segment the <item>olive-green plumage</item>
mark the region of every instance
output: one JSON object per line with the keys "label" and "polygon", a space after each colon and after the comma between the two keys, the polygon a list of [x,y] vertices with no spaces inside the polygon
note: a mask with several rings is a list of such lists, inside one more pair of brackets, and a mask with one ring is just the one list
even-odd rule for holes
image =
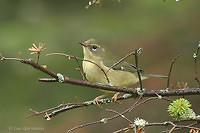
{"label": "olive-green plumage", "polygon": [[[89,60],[96,63],[97,64],[106,72],[112,65],[120,60],[120,58],[114,54],[109,50],[107,46],[98,41],[94,39],[91,39],[79,44],[83,45],[84,60]],[[111,69],[110,69],[107,74],[108,77],[110,82],[110,85],[117,86],[130,86],[138,82],[138,78],[136,69],[131,64],[126,62],[127,61],[123,61]],[[99,67],[94,64],[89,62],[83,61],[83,70],[86,75],[87,80],[91,82],[106,84],[109,84],[107,80],[106,79],[105,75]],[[141,78],[142,80],[146,79],[150,77],[155,77],[166,78],[166,76],[149,74],[145,74],[142,70],[141,73]]]}

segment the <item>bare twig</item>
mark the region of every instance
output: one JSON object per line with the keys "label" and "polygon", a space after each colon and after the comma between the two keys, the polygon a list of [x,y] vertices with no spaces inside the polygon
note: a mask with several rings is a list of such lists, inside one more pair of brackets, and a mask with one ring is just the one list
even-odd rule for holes
{"label": "bare twig", "polygon": [[88,5],[84,7],[87,9],[92,6],[96,4],[100,4],[101,7],[101,3],[99,3],[99,0],[91,0],[93,1],[89,1]]}
{"label": "bare twig", "polygon": [[[111,69],[119,64],[130,56],[134,54],[135,52],[136,51],[129,53],[129,54],[122,58],[117,62],[115,63],[111,66],[109,68],[106,72],[107,74],[110,70]],[[132,65],[132,68],[133,66],[136,70],[136,66]]]}
{"label": "bare twig", "polygon": [[112,112],[118,114],[119,115],[126,120],[131,124],[133,124],[133,122],[129,119],[120,113],[114,110],[110,109],[106,109],[106,111]]}
{"label": "bare twig", "polygon": [[[192,126],[197,125],[198,125],[198,122],[194,122],[194,123],[187,125],[180,125],[176,126],[176,128],[172,130],[175,131],[180,130],[184,128],[192,129],[197,130],[199,130],[200,128],[196,128],[195,126],[195,128]],[[191,119],[188,121],[193,121]],[[167,130],[167,132],[168,132],[168,131]]]}
{"label": "bare twig", "polygon": [[[59,105],[56,107],[55,107],[48,109],[45,110],[40,112],[34,110],[30,108],[30,111],[34,113],[32,114],[31,114],[25,117],[27,117],[27,118],[38,115],[43,114],[46,112],[47,112],[58,109],[64,106],[68,106],[65,104],[66,105],[61,104]],[[69,103],[68,105],[70,105]]]}
{"label": "bare twig", "polygon": [[[102,0],[93,0],[89,1],[88,5],[84,7],[87,9],[92,6],[96,4],[99,4],[100,8],[102,5]],[[120,0],[116,0],[120,3],[122,1]],[[113,2],[115,1],[113,0],[112,0]]]}
{"label": "bare twig", "polygon": [[[127,109],[121,113],[116,113],[118,114],[111,117],[106,118],[102,118],[106,121],[106,123],[109,121],[117,118],[124,115],[125,114],[133,110],[133,108],[137,108],[136,107],[150,101],[155,100],[163,100],[172,102],[170,101],[173,101],[167,98],[163,98],[161,99],[158,97],[154,97],[148,98],[140,102],[139,101],[141,100],[142,96],[140,96],[136,102],[131,106]],[[98,120],[100,121],[96,121],[94,122],[88,123],[81,125],[75,127],[69,130],[68,129],[68,133],[77,129],[78,129],[89,126],[97,124],[102,123],[102,120]]]}
{"label": "bare twig", "polygon": [[[129,109],[125,110],[124,112],[120,113],[119,113],[116,115],[108,118],[104,118],[98,121],[96,121],[88,123],[74,127],[69,130],[68,129],[68,133],[81,128],[86,127],[97,124],[104,123],[108,123],[106,122],[117,118],[123,115],[129,111]],[[133,104],[137,104],[141,98],[140,98]],[[105,122],[102,122],[103,119]]]}
{"label": "bare twig", "polygon": [[39,78],[38,81],[45,82],[56,82],[59,81],[55,78]]}
{"label": "bare twig", "polygon": [[[145,125],[145,127],[156,126],[163,126],[170,125],[173,127],[169,130],[163,131],[160,133],[172,133],[174,131],[180,130],[185,128],[197,130],[197,131],[200,130],[200,128],[195,127],[193,126],[198,124],[197,122],[187,125],[178,125],[171,121],[163,121],[165,122],[155,123],[157,122],[153,123],[149,123]],[[134,127],[129,125],[129,126],[122,129],[118,130],[112,133],[119,133],[124,131],[128,131],[129,129],[133,129]],[[191,118],[189,121],[193,121]]]}
{"label": "bare twig", "polygon": [[4,57],[0,52],[1,60],[2,62],[6,60],[11,60],[20,61],[21,59],[20,60],[21,54],[21,52],[19,52],[19,54],[17,58],[10,58]]}
{"label": "bare twig", "polygon": [[177,55],[174,59],[173,59],[171,63],[170,68],[168,75],[167,86],[168,91],[170,88],[169,89],[170,78],[173,66],[177,58],[180,58],[178,57],[182,56],[182,54]]}
{"label": "bare twig", "polygon": [[129,126],[118,130],[113,132],[113,133],[117,133],[129,130],[135,128],[135,126],[132,121],[120,113],[114,110],[110,109],[106,109],[106,111],[113,112],[119,115],[123,118],[129,122]]}
{"label": "bare twig", "polygon": [[197,65],[197,59],[200,47],[200,41],[197,48],[197,49],[193,55],[195,66],[195,80],[197,81],[198,85],[199,88],[200,86],[200,82],[198,74]]}
{"label": "bare twig", "polygon": [[[77,103],[68,103],[64,104],[64,103],[52,108],[47,109],[39,112],[32,109],[29,110],[34,113],[32,114],[31,114],[25,117],[28,117],[26,118],[30,117],[43,114],[47,112],[48,112],[48,116],[51,118],[54,117],[60,113],[66,111],[71,110],[77,108],[84,107],[92,105],[94,105],[94,104],[93,100],[89,101],[86,101],[81,103],[77,100],[76,99]],[[99,104],[107,104],[112,102],[112,99],[111,99],[105,98],[107,99],[103,99],[99,100]],[[127,99],[131,97],[131,95],[129,96],[121,96],[116,99],[118,100],[122,100]],[[46,119],[46,114],[45,117]],[[124,95],[126,95],[125,93]]]}
{"label": "bare twig", "polygon": [[[67,131],[67,133],[69,133],[77,129],[83,128],[86,127],[97,124],[99,124],[103,123],[102,120],[97,121],[84,124],[74,127]],[[105,121],[106,121],[106,120],[105,119]]]}
{"label": "bare twig", "polygon": [[79,100],[78,99],[76,95],[75,98],[75,99],[78,104],[80,104]]}
{"label": "bare twig", "polygon": [[135,61],[137,73],[139,81],[140,87],[140,91],[143,91],[143,87],[141,77],[140,71],[138,67],[138,54],[141,52],[142,48],[141,48],[137,50],[136,49],[134,54],[135,56]]}
{"label": "bare twig", "polygon": [[129,125],[129,126],[118,130],[113,132],[114,133],[121,133],[121,132],[125,133],[129,130],[135,128],[135,126]]}
{"label": "bare twig", "polygon": [[[160,99],[159,95],[158,97],[151,97],[141,102],[140,103],[134,104],[129,108],[128,112],[130,112],[135,108],[141,104],[143,104],[149,101],[153,100]],[[161,99],[171,102],[174,101],[168,98],[162,97]],[[142,96],[139,97],[142,98]],[[157,95],[157,94],[156,93],[156,95]]]}
{"label": "bare twig", "polygon": [[[163,126],[170,125],[173,127],[168,131],[169,130],[161,132],[164,133],[171,133],[172,131],[179,130],[185,128],[191,129],[200,130],[200,128],[194,127],[192,126],[198,123],[194,123],[187,125],[180,125],[173,123],[175,122],[169,121],[164,121],[166,122],[154,123],[149,123],[145,125],[146,127],[151,126]],[[191,119],[190,119],[190,121],[195,121]],[[183,122],[181,121],[183,120],[179,121],[177,122]],[[199,121],[198,119],[197,121]]]}
{"label": "bare twig", "polygon": [[72,58],[78,60],[89,62],[97,66],[104,74],[109,85],[110,82],[108,77],[106,73],[103,68],[102,69],[99,65],[92,61],[80,58],[79,58],[75,56],[69,55],[62,53],[49,53],[51,54],[47,54],[46,56],[55,55],[62,55],[68,57],[70,60]]}
{"label": "bare twig", "polygon": [[75,56],[75,59],[78,65],[78,70],[82,76],[82,79],[85,80],[86,80],[86,78],[81,66],[77,58]]}

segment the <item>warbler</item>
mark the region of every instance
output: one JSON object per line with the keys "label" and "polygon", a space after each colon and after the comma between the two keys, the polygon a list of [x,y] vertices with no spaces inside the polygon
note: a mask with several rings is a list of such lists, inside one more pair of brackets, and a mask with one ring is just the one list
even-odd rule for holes
{"label": "warbler", "polygon": [[[78,42],[83,46],[84,60],[88,60],[92,62],[84,61],[83,60],[82,67],[83,65],[83,70],[88,81],[108,85],[124,87],[130,86],[135,84],[139,81],[137,71],[135,66],[125,61],[120,62],[120,63],[113,67],[110,67],[121,59],[116,55],[105,45],[101,42],[97,40],[93,39],[90,39],[84,42]],[[168,76],[149,74],[145,74],[143,70],[140,70],[141,76],[141,80],[148,79],[146,78],[153,77],[165,78]],[[109,91],[105,91],[106,93],[110,93]],[[98,98],[102,98],[104,96],[102,96]]]}

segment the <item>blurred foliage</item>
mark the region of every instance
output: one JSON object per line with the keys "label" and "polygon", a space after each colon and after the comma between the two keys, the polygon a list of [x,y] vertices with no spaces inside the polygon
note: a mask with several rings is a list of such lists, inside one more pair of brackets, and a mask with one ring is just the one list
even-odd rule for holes
{"label": "blurred foliage", "polygon": [[[92,38],[96,38],[103,41],[109,45],[119,56],[123,56],[132,51],[140,47],[144,49],[139,58],[140,65],[147,73],[162,74],[167,75],[171,60],[178,54],[182,52],[183,56],[174,65],[171,82],[175,83],[179,81],[187,81],[190,87],[196,87],[197,83],[194,79],[194,62],[192,57],[199,41],[200,33],[200,7],[199,9],[200,1],[182,1],[178,2],[171,0],[165,2],[154,0],[124,0],[120,3],[109,0],[104,2],[102,7],[94,6],[84,9],[89,0],[61,0],[57,1],[51,0],[0,0],[0,51],[4,56],[11,57],[16,57],[18,52],[22,52],[22,58],[33,58],[37,60],[36,56],[30,55],[28,49],[35,43],[45,43],[46,50],[40,54],[40,63],[52,70],[74,78],[82,79],[80,73],[75,70],[76,62],[60,56],[54,56],[46,57],[45,54],[52,52],[62,52],[83,58],[82,49],[77,42],[86,40]],[[76,102],[74,96],[78,97],[79,101],[83,101],[90,100],[102,93],[96,89],[57,83],[41,83],[36,80],[40,77],[48,77],[48,76],[26,65],[13,61],[7,61],[0,64],[0,86],[1,90],[0,97],[0,103],[1,107],[0,114],[0,132],[8,133],[13,132],[31,132],[46,133],[63,132],[72,127],[84,123],[97,120],[114,114],[107,113],[104,109],[109,108],[115,109],[119,112],[130,106],[134,99],[123,101],[123,104],[116,104],[108,105],[102,108],[90,107],[67,112],[54,118],[50,121],[45,121],[42,117],[24,118],[29,112],[29,108],[40,110],[55,106],[63,102]],[[140,107],[135,110],[126,117],[133,120],[137,117],[142,118],[150,122],[166,120],[170,118],[166,112],[169,103],[163,103],[159,102],[150,103]],[[112,132],[118,127],[124,127],[127,123],[123,121],[116,120],[110,123],[82,129],[74,132]],[[143,82],[145,88],[152,89],[163,89],[166,85],[166,81],[162,79],[150,79]],[[199,96],[187,96],[195,112],[199,112]],[[32,130],[28,131],[9,129],[9,127],[42,127],[45,129],[36,131]],[[162,129],[156,127],[146,130],[157,132]],[[133,62],[133,58],[128,59]]]}

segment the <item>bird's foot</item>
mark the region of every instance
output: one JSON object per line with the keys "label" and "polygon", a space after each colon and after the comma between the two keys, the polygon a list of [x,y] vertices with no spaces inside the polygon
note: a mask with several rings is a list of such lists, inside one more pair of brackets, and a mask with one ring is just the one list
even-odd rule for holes
{"label": "bird's foot", "polygon": [[120,93],[121,92],[118,92],[114,94],[112,98],[111,97],[112,102],[117,102],[118,97]]}
{"label": "bird's foot", "polygon": [[102,107],[100,106],[104,103],[100,102],[101,99],[108,96],[109,95],[111,94],[108,93],[106,93],[97,97],[93,100],[93,104],[97,106],[98,107]]}

